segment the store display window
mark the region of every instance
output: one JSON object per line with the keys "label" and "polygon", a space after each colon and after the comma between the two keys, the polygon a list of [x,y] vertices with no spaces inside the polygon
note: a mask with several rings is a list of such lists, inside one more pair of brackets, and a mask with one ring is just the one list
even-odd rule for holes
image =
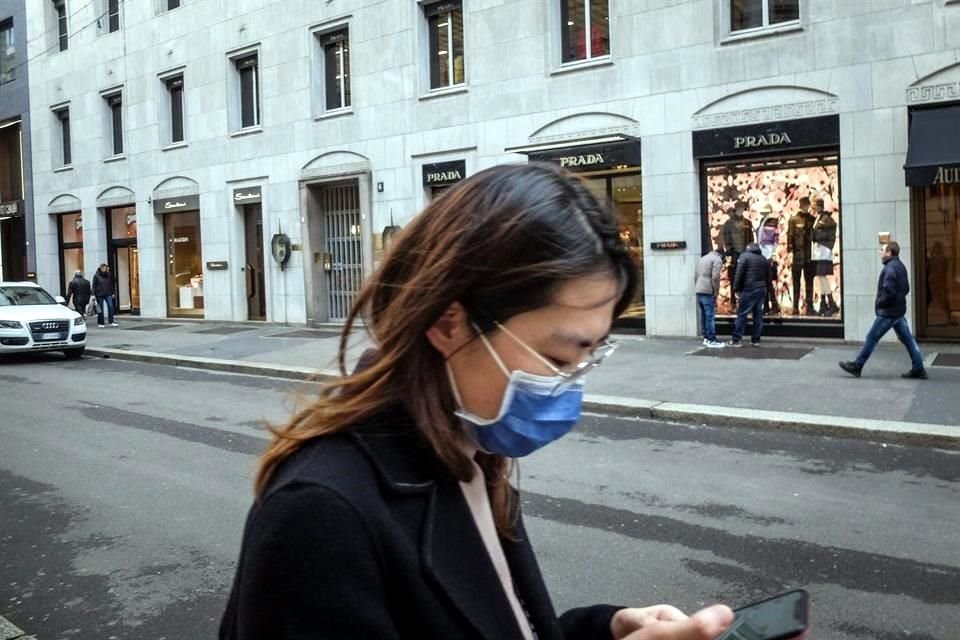
{"label": "store display window", "polygon": [[710,164],[704,163],[705,197],[705,226],[704,251],[711,247],[724,248],[726,255],[717,304],[718,316],[733,316],[736,312],[736,302],[732,294],[737,260],[750,243],[757,243],[772,267],[772,278],[768,288],[765,311],[770,316],[824,322],[842,320],[841,218],[838,170],[839,158],[834,154],[817,156],[808,155]]}
{"label": "store display window", "polygon": [[[61,283],[61,295],[66,295],[67,287],[74,276],[76,270],[84,271],[84,257],[82,215],[79,211],[60,215],[59,219]],[[93,276],[86,274],[88,278]]]}
{"label": "store display window", "polygon": [[204,317],[204,298],[201,241],[200,216],[197,210],[176,213],[169,213],[164,216],[167,267],[166,271],[168,316]]}

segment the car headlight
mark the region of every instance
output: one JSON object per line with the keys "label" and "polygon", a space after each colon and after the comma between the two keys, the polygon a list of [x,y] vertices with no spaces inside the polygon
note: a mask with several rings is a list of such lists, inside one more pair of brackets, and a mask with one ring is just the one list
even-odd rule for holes
{"label": "car headlight", "polygon": [[0,328],[11,329],[22,329],[23,325],[18,321],[0,320]]}
{"label": "car headlight", "polygon": [[85,324],[85,320],[82,316],[74,319],[74,323],[73,321],[74,326],[84,326]]}

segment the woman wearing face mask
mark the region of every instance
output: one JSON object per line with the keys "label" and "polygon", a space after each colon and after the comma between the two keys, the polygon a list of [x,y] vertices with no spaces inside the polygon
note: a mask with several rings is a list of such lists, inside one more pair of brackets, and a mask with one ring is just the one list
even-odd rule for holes
{"label": "woman wearing face mask", "polygon": [[579,419],[585,375],[615,350],[607,337],[614,318],[628,306],[637,285],[635,266],[619,237],[616,217],[571,176],[549,165],[499,166],[470,177],[433,202],[401,232],[381,267],[358,295],[340,342],[340,368],[345,372],[347,342],[355,319],[362,318],[379,351],[353,373],[326,387],[318,400],[277,431],[259,469],[256,500],[248,518],[234,588],[220,629],[221,640],[416,639],[560,640],[564,639],[711,640],[731,622],[733,613],[725,606],[710,607],[688,618],[672,607],[625,608],[601,605],[555,614],[523,525],[518,496],[508,482],[512,462],[565,435]]}

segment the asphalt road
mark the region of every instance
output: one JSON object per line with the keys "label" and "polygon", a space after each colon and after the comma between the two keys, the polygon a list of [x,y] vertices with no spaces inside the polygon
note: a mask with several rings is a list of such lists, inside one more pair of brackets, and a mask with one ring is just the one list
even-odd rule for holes
{"label": "asphalt road", "polygon": [[[689,610],[717,600],[739,605],[796,585],[810,589],[817,640],[957,640],[960,626],[960,454],[772,432],[682,426],[589,416],[575,433],[521,463],[520,474],[527,524],[558,609],[596,602],[643,604],[668,602]],[[264,420],[282,421],[299,393],[307,396],[312,389],[283,381],[95,359],[67,363],[53,355],[0,363],[0,613],[41,640],[82,638],[148,640],[214,637],[238,550],[256,456],[264,444]]]}

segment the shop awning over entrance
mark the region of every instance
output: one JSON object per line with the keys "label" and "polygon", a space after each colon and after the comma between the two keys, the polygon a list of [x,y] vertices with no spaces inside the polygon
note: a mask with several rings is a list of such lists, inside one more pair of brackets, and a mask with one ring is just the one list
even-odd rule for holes
{"label": "shop awning over entrance", "polygon": [[960,183],[960,105],[940,108],[919,110],[912,112],[907,158],[904,166],[907,186],[924,186],[937,184]]}

